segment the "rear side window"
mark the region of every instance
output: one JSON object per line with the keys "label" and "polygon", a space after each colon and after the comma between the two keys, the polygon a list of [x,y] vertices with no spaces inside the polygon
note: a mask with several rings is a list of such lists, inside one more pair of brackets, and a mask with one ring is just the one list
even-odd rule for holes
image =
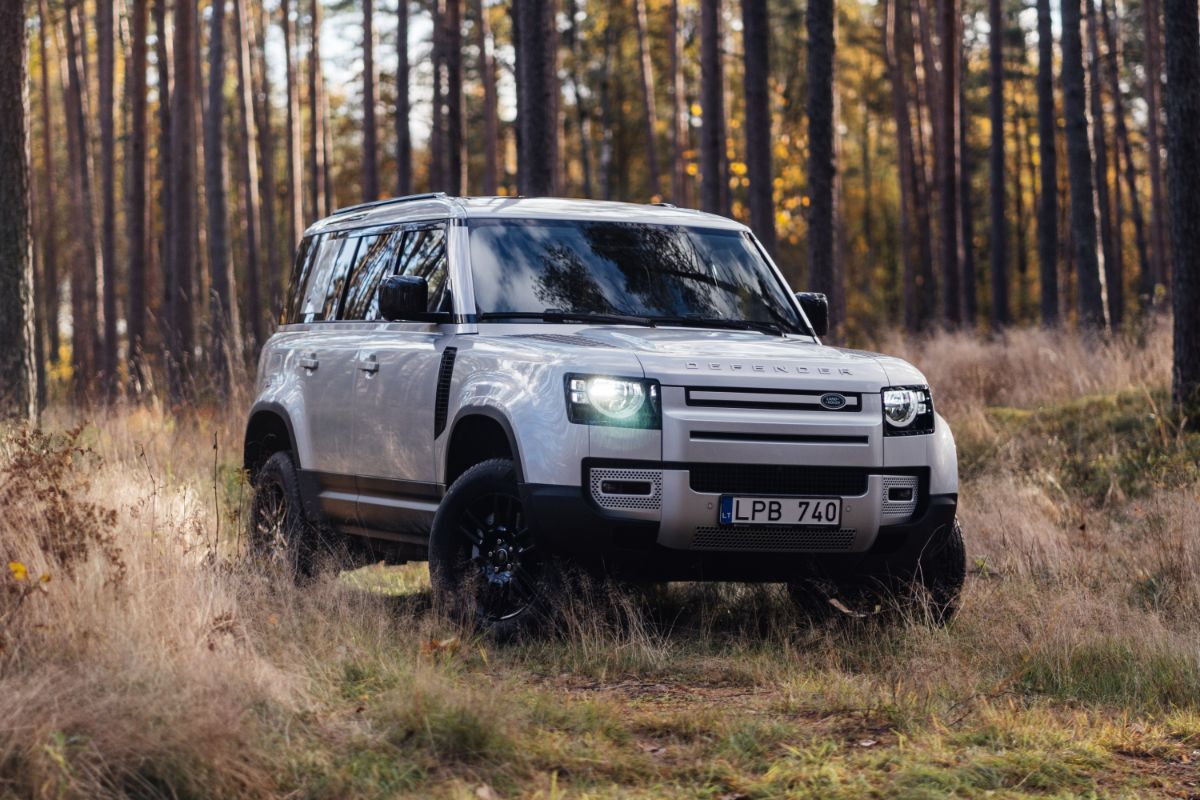
{"label": "rear side window", "polygon": [[326,319],[325,312],[336,264],[343,249],[347,246],[352,249],[357,246],[357,240],[348,239],[344,234],[327,234],[322,236],[312,260],[302,302],[293,322],[309,323]]}
{"label": "rear side window", "polygon": [[403,243],[404,233],[401,229],[378,235],[364,237],[358,251],[355,266],[351,273],[346,293],[346,299],[339,319],[346,320],[378,320],[378,286],[385,274],[390,274],[396,260],[396,255]]}
{"label": "rear side window", "polygon": [[425,277],[428,285],[428,312],[451,312],[451,295],[447,272],[446,226],[438,226],[410,230],[405,240],[395,274]]}
{"label": "rear side window", "polygon": [[314,258],[321,237],[315,236],[309,236],[302,239],[298,249],[289,289],[288,301],[281,320],[281,324],[300,322],[299,317],[303,304]]}

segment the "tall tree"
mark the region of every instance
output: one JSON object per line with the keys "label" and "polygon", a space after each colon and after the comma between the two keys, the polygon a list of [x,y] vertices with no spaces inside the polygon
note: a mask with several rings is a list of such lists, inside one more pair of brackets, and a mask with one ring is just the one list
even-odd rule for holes
{"label": "tall tree", "polygon": [[909,333],[917,331],[921,324],[917,301],[918,283],[917,266],[914,256],[913,218],[914,168],[911,119],[908,106],[908,89],[899,28],[905,24],[904,13],[899,0],[884,0],[884,56],[890,84],[893,116],[896,129],[898,154],[900,257],[902,269],[904,324]]}
{"label": "tall tree", "polygon": [[37,379],[34,358],[35,345],[34,336],[32,233],[31,228],[28,99],[27,83],[28,49],[26,34],[26,4],[24,0],[1,0],[0,5],[0,195],[6,199],[0,206],[0,418],[35,419],[37,414]]}
{"label": "tall tree", "polygon": [[676,205],[685,206],[689,205],[688,183],[685,160],[685,153],[688,149],[689,132],[687,103],[683,63],[684,35],[680,11],[680,0],[671,0],[669,29],[671,60],[672,144],[672,200]]}
{"label": "tall tree", "polygon": [[807,233],[810,290],[835,298],[837,266],[834,262],[834,184],[835,174],[833,130],[834,122],[834,0],[809,0],[806,16],[808,43],[806,114],[808,123],[809,158],[807,168],[807,193],[810,198]]}
{"label": "tall tree", "polygon": [[[474,12],[476,19],[477,46],[479,51],[479,78],[483,88],[484,168],[481,178],[482,194],[491,196],[497,194],[499,179],[499,131],[494,46],[487,9],[482,0],[474,0]],[[585,177],[588,172],[589,158],[585,147],[581,156],[584,165]],[[586,136],[582,130],[583,110],[577,93],[577,104],[580,110],[581,128],[581,137]],[[572,32],[575,27],[572,14]],[[590,187],[584,193],[590,195]],[[575,85],[578,90],[578,79]]]}
{"label": "tall tree", "polygon": [[957,49],[959,18],[958,0],[938,0],[938,30],[940,42],[940,83],[938,90],[940,105],[936,112],[939,118],[935,134],[938,142],[937,175],[940,206],[939,229],[941,240],[941,259],[943,271],[943,320],[949,327],[956,327],[962,322],[961,305],[961,281],[958,248],[958,211],[957,204],[958,188],[957,161],[955,157],[957,122]]}
{"label": "tall tree", "polygon": [[1159,0],[1145,0],[1143,5],[1144,25],[1145,73],[1147,112],[1147,143],[1151,196],[1151,258],[1154,269],[1156,285],[1166,285],[1168,278],[1167,270],[1169,255],[1166,214],[1167,203],[1163,189],[1163,175],[1160,127],[1161,123],[1162,47]]}
{"label": "tall tree", "polygon": [[557,139],[554,95],[557,90],[551,79],[553,62],[552,39],[548,34],[553,22],[553,3],[549,0],[518,0],[514,9],[514,21],[517,27],[518,89],[518,189],[523,196],[542,196],[552,194],[554,189],[554,159],[557,153]]}
{"label": "tall tree", "polygon": [[197,8],[191,3],[180,3],[175,7],[173,48],[174,82],[171,98],[170,184],[171,236],[165,284],[167,306],[166,347],[169,392],[173,402],[180,402],[190,388],[192,355],[194,348],[193,282],[196,263],[196,240],[193,232],[197,230],[196,185],[196,54]]}
{"label": "tall tree", "polygon": [[51,23],[45,0],[38,0],[39,23],[38,38],[40,63],[41,109],[42,185],[41,200],[48,212],[42,216],[42,304],[42,317],[45,322],[49,361],[54,364],[58,362],[59,338],[58,311],[59,305],[58,276],[58,232],[60,227],[54,214],[57,210],[55,152],[51,122],[50,64],[47,41]]}
{"label": "tall tree", "polygon": [[1200,190],[1200,138],[1196,135],[1200,127],[1200,29],[1197,18],[1197,0],[1164,0],[1166,74],[1168,91],[1166,104],[1171,233],[1174,365],[1173,374],[1173,400],[1193,426],[1200,424]]}
{"label": "tall tree", "polygon": [[1080,324],[1087,328],[1103,327],[1105,317],[1098,248],[1091,152],[1089,138],[1082,45],[1080,0],[1063,0],[1062,64],[1071,216],[1071,234],[1077,278],[1077,298]]}
{"label": "tall tree", "polygon": [[724,75],[721,54],[721,0],[701,0],[700,13],[701,63],[701,90],[702,122],[700,147],[701,197],[701,209],[714,213],[727,213],[724,203],[727,179],[723,166],[725,145],[725,120]]}
{"label": "tall tree", "polygon": [[260,4],[256,21],[251,25],[252,73],[251,85],[255,88],[254,107],[262,176],[262,217],[261,224],[266,252],[266,267],[268,320],[277,320],[282,306],[283,280],[286,265],[279,249],[278,220],[276,212],[277,184],[275,172],[275,158],[274,129],[271,115],[272,109],[269,65],[267,59],[266,39],[269,29],[265,7]]}
{"label": "tall tree", "polygon": [[1058,179],[1056,129],[1053,87],[1053,46],[1050,7],[1050,0],[1037,0],[1038,68],[1036,81],[1040,176],[1041,188],[1039,197],[1038,224],[1038,242],[1041,316],[1042,324],[1048,327],[1057,325],[1059,320],[1058,273]]}
{"label": "tall tree", "polygon": [[[162,277],[162,286],[165,292],[167,274],[170,268],[172,231],[171,155],[173,151],[171,144],[171,98],[173,82],[171,48],[171,40],[167,26],[166,0],[153,0],[152,12],[154,20],[157,89],[158,147],[158,160],[159,189],[156,201],[159,211],[161,232],[157,244],[157,255]],[[165,348],[170,346],[166,325],[170,312],[170,304],[165,302],[160,322],[161,339]]]}
{"label": "tall tree", "polygon": [[236,44],[238,113],[240,138],[239,151],[240,178],[243,186],[245,215],[244,225],[247,256],[245,268],[247,315],[251,349],[255,354],[265,339],[264,330],[265,318],[261,292],[260,242],[261,198],[256,126],[254,110],[250,49],[255,35],[246,12],[246,0],[234,0],[234,40]]}
{"label": "tall tree", "polygon": [[374,9],[373,0],[363,0],[363,166],[362,170],[363,200],[369,202],[379,198],[377,142],[376,105],[374,55]]}
{"label": "tall tree", "polygon": [[964,324],[967,328],[974,328],[978,313],[974,240],[974,210],[972,180],[973,166],[970,144],[970,116],[966,101],[966,90],[968,57],[965,37],[960,37],[959,58],[957,146],[958,200],[958,255],[961,279],[961,311]]}
{"label": "tall tree", "polygon": [[466,183],[465,128],[462,58],[462,30],[463,0],[445,0],[445,12],[442,35],[443,47],[442,51],[445,64],[445,78],[446,172],[446,190],[452,195],[462,195]]}
{"label": "tall tree", "polygon": [[396,119],[397,142],[396,151],[397,175],[396,192],[399,197],[412,194],[412,152],[409,119],[410,108],[409,91],[408,21],[409,17],[408,0],[398,0],[397,9],[397,28]]}
{"label": "tall tree", "polygon": [[225,47],[226,31],[226,0],[214,0],[211,11],[208,56],[208,99],[203,118],[205,197],[206,201],[208,266],[210,274],[209,325],[211,334],[209,356],[219,396],[226,397],[234,381],[233,368],[241,351],[240,320],[236,298],[234,271],[231,255],[228,216],[226,156],[223,138],[226,109],[225,95],[226,69]]}
{"label": "tall tree", "polygon": [[1084,0],[1088,39],[1089,97],[1091,113],[1091,131],[1096,203],[1099,225],[1109,323],[1114,330],[1119,328],[1123,311],[1123,283],[1120,232],[1113,224],[1112,203],[1109,187],[1108,149],[1098,26],[1094,0]]}
{"label": "tall tree", "polygon": [[1005,116],[1004,81],[1004,18],[1001,0],[988,0],[989,36],[989,110],[991,129],[989,168],[990,183],[992,323],[996,329],[1011,324],[1009,295],[1008,248],[1008,232],[1006,210]]}
{"label": "tall tree", "polygon": [[592,171],[590,107],[583,89],[584,81],[582,75],[585,57],[579,29],[579,20],[583,18],[580,13],[584,0],[568,0],[569,4],[566,15],[567,25],[564,31],[565,44],[572,56],[571,87],[576,115],[575,126],[579,141],[579,158],[582,176],[582,192],[585,197],[593,197]]}
{"label": "tall tree", "polygon": [[745,101],[746,157],[749,185],[750,225],[768,252],[774,254],[776,250],[776,239],[772,160],[771,109],[769,86],[770,56],[770,27],[767,0],[743,0],[744,97]]}
{"label": "tall tree", "polygon": [[311,218],[323,217],[328,204],[327,198],[326,171],[325,133],[323,128],[324,80],[321,62],[320,40],[322,17],[322,0],[311,0],[310,43],[308,66],[308,97],[310,108],[309,170],[311,177],[310,190]]}
{"label": "tall tree", "polygon": [[633,0],[634,8],[635,28],[637,38],[640,85],[644,126],[644,143],[646,155],[647,197],[654,198],[660,194],[660,176],[656,137],[656,108],[653,73],[647,37],[648,20],[645,0]]}
{"label": "tall tree", "polygon": [[[1109,89],[1112,100],[1116,139],[1124,169],[1125,184],[1135,230],[1135,241],[1139,262],[1139,291],[1143,308],[1147,306],[1153,295],[1154,279],[1146,238],[1144,218],[1126,118],[1123,95],[1120,83],[1120,38],[1115,13],[1110,13],[1108,0],[1101,0],[1101,14],[1107,50],[1107,74]],[[1120,185],[1118,176],[1118,199]]]}
{"label": "tall tree", "polygon": [[113,15],[113,0],[96,0],[96,23],[98,47],[99,111],[101,154],[101,180],[102,220],[101,229],[103,330],[102,379],[105,395],[111,395],[116,388],[117,360],[116,261],[116,209],[115,172],[116,162],[114,116],[115,58],[115,41]]}
{"label": "tall tree", "polygon": [[[299,238],[304,228],[303,217],[303,194],[301,160],[302,144],[298,81],[295,49],[296,37],[291,14],[292,0],[281,0],[280,9],[285,55],[286,107],[286,145],[288,220],[289,265],[295,261]],[[401,8],[406,4],[401,0]]]}
{"label": "tall tree", "polygon": [[144,385],[144,351],[146,344],[146,289],[148,262],[147,224],[148,220],[147,193],[147,55],[148,15],[147,0],[132,0],[132,37],[129,69],[131,77],[129,90],[130,110],[128,153],[126,229],[129,250],[128,263],[128,288],[126,317],[129,375],[135,391]]}

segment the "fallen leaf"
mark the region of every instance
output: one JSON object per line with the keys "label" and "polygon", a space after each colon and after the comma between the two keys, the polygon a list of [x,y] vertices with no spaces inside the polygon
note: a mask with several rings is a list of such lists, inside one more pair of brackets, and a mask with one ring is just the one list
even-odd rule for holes
{"label": "fallen leaf", "polygon": [[482,784],[476,788],[475,795],[478,800],[499,800],[499,795],[487,784]]}
{"label": "fallen leaf", "polygon": [[865,748],[873,747],[878,743],[877,740],[870,739],[866,739],[858,742],[858,746]]}
{"label": "fallen leaf", "polygon": [[28,571],[26,567],[22,562],[15,561],[8,562],[8,567],[15,580],[20,581],[25,581],[28,577]]}

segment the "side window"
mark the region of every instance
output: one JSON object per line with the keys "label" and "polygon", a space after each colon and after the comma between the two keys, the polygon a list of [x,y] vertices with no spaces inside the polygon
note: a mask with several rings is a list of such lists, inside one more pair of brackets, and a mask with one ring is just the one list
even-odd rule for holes
{"label": "side window", "polygon": [[348,241],[344,234],[327,234],[322,236],[313,257],[304,291],[304,298],[297,315],[293,318],[293,322],[306,323],[322,320],[325,301],[333,272],[334,265],[343,246]]}
{"label": "side window", "polygon": [[301,321],[299,317],[303,304],[315,254],[319,248],[321,237],[315,236],[304,237],[299,246],[289,288],[288,301],[281,320],[281,324],[287,324]]}
{"label": "side window", "polygon": [[451,308],[451,297],[447,267],[446,226],[440,225],[436,227],[425,227],[411,230],[406,238],[395,274],[425,277],[428,284],[428,312],[449,312]]}
{"label": "side window", "polygon": [[342,320],[373,320],[378,318],[378,305],[377,288],[383,277],[395,263],[397,251],[401,245],[404,235],[403,231],[398,230],[379,235],[364,237],[357,256],[356,264],[349,279],[345,304],[340,315]]}
{"label": "side window", "polygon": [[320,316],[316,319],[330,321],[338,319],[339,307],[348,278],[351,269],[355,263],[356,255],[365,240],[361,237],[346,238],[331,269],[331,277],[321,306]]}

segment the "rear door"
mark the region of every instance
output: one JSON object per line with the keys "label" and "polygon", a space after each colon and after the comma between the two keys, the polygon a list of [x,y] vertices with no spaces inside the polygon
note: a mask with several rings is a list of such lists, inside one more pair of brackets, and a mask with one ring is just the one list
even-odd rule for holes
{"label": "rear door", "polygon": [[[367,277],[365,285],[351,293],[358,298],[349,307],[373,323],[364,336],[356,356],[356,371],[354,448],[359,471],[359,515],[369,527],[392,532],[427,532],[437,500],[433,454],[436,384],[443,351],[454,329],[450,323],[451,289],[448,275],[447,226],[446,222],[410,224],[394,242],[396,256],[381,273]],[[377,287],[384,274],[416,275],[428,281],[430,321],[388,322],[379,319]]]}

